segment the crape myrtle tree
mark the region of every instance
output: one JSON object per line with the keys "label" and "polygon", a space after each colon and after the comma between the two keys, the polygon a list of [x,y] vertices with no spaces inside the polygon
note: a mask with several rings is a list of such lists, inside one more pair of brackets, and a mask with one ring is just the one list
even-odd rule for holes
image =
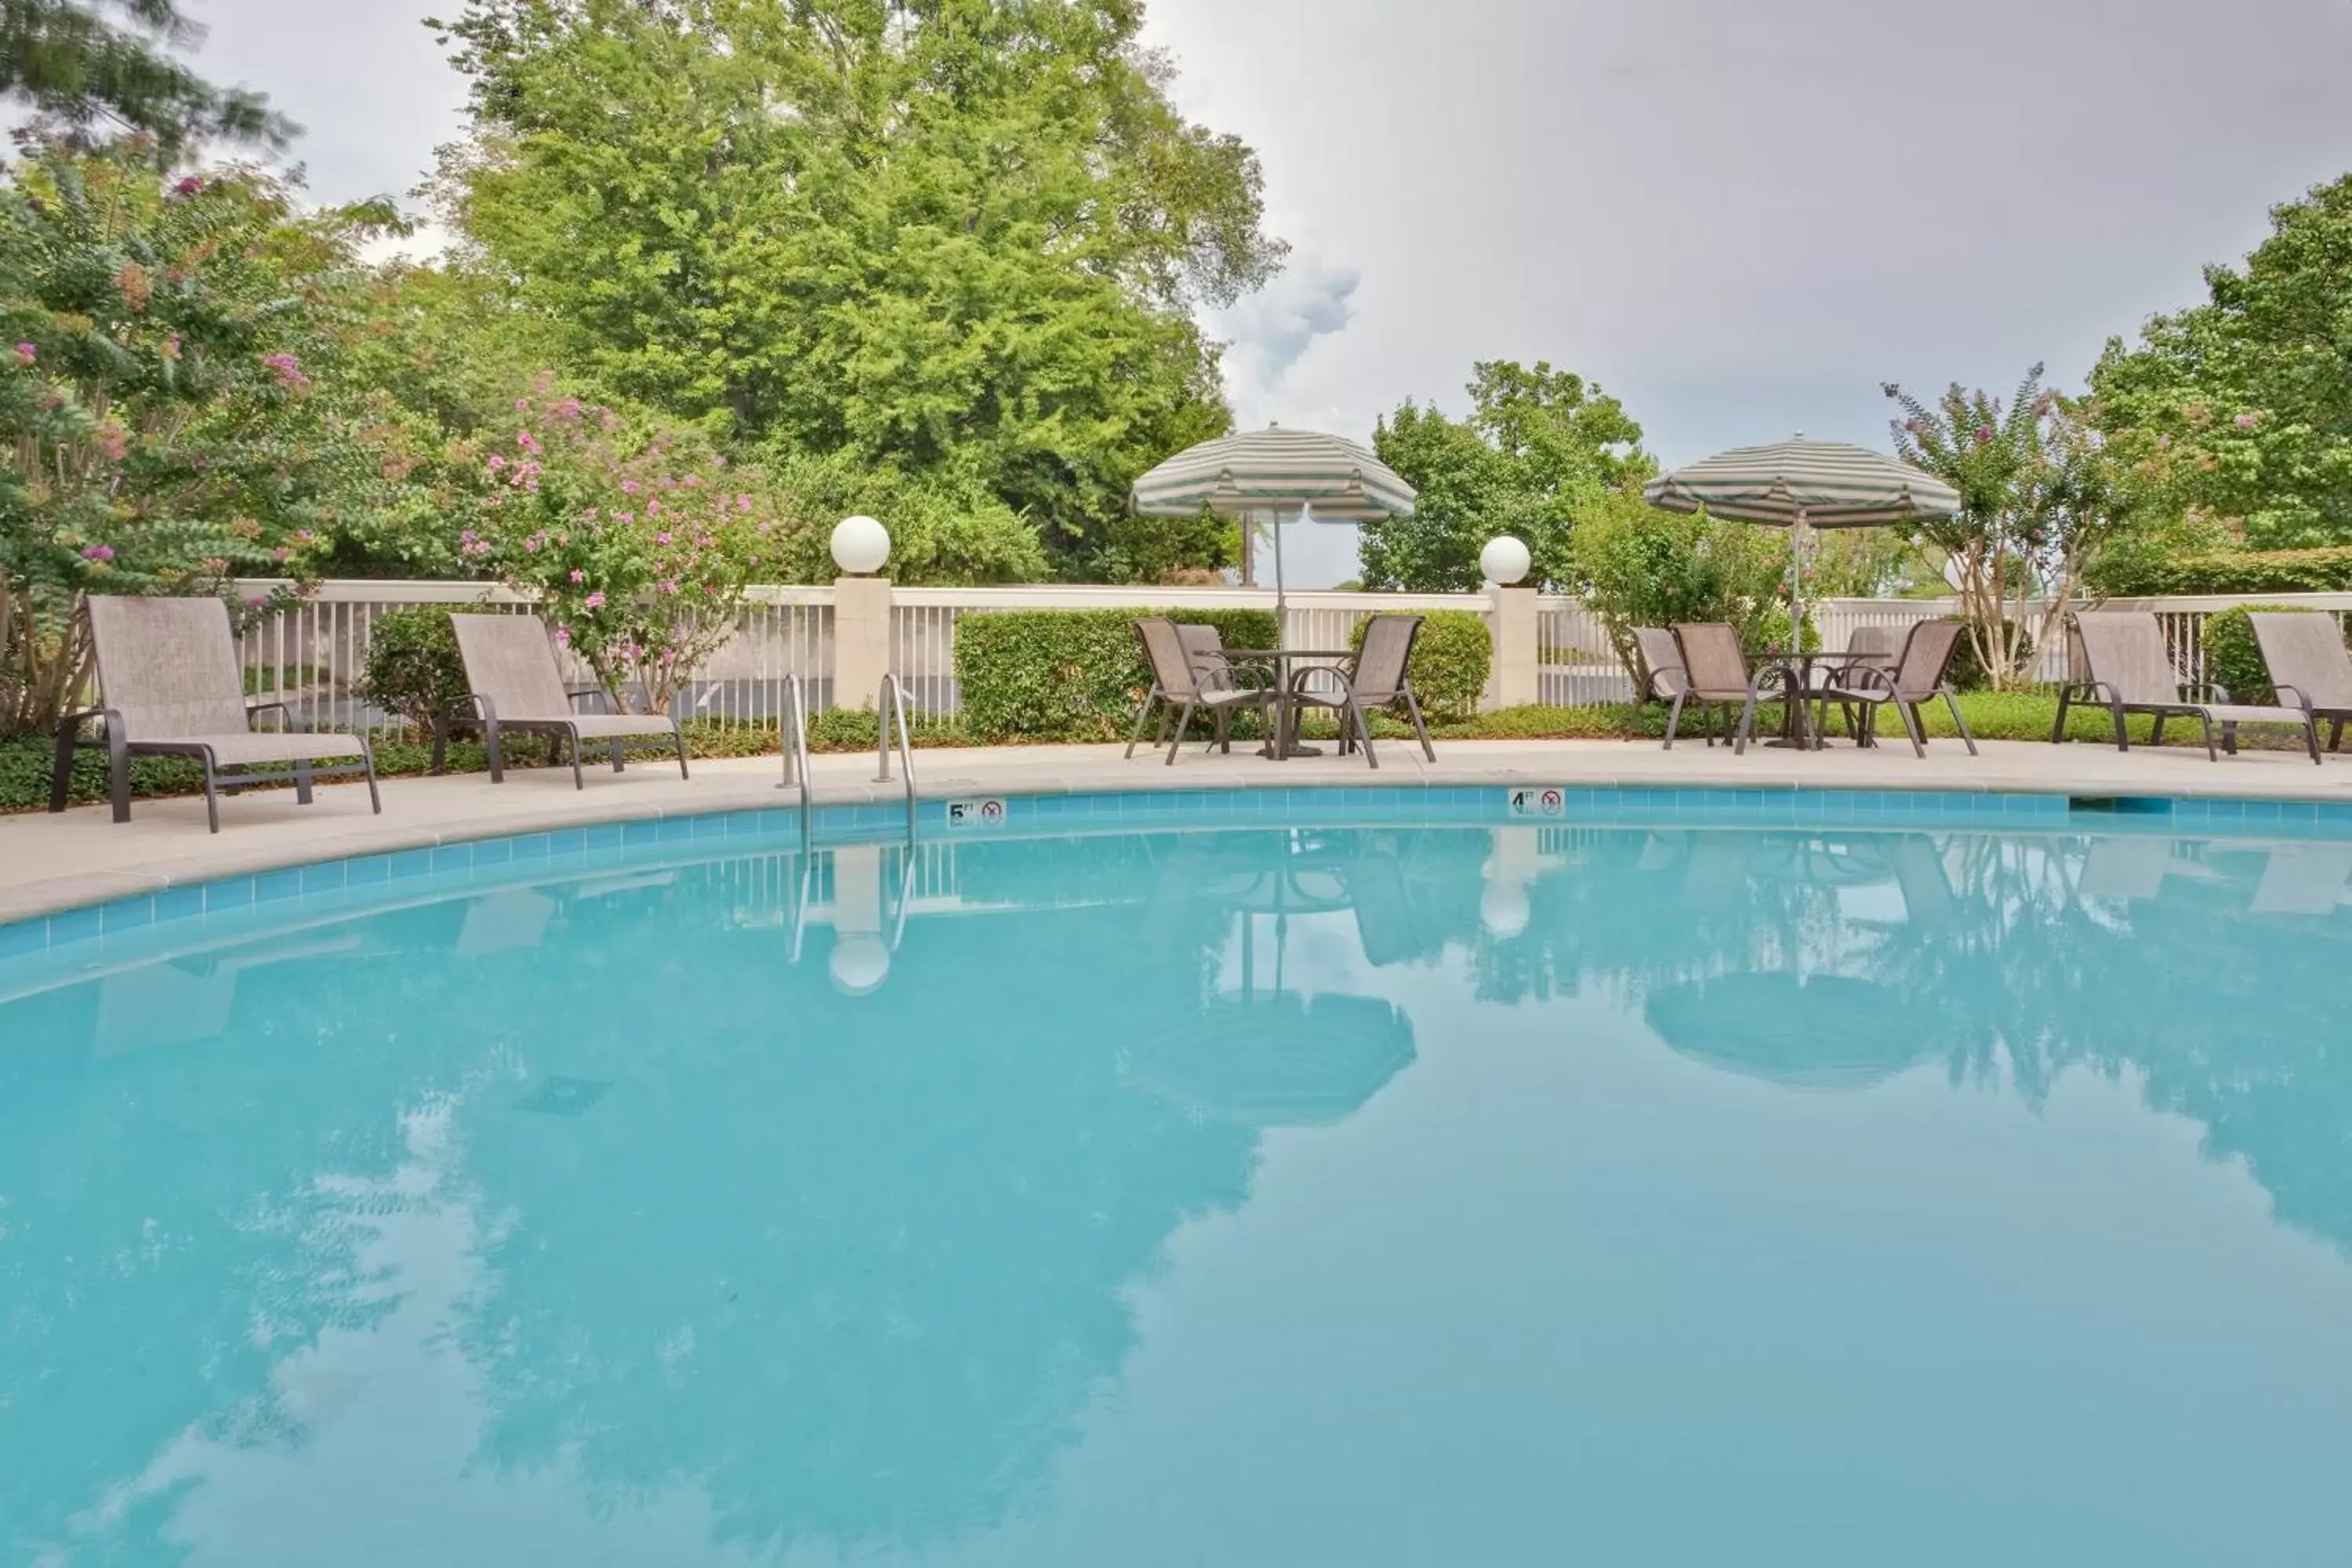
{"label": "crape myrtle tree", "polygon": [[1133,0],[474,0],[436,26],[473,87],[469,133],[444,152],[434,195],[467,254],[558,331],[568,368],[625,399],[699,424],[719,441],[780,468],[790,457],[837,458],[912,477],[939,494],[988,500],[1022,520],[1066,571],[1088,569],[1135,474],[1180,447],[1228,428],[1213,348],[1194,323],[1195,307],[1227,302],[1271,277],[1285,248],[1261,231],[1261,172],[1248,147],[1184,120],[1168,100],[1169,63],[1138,42],[1142,7]]}

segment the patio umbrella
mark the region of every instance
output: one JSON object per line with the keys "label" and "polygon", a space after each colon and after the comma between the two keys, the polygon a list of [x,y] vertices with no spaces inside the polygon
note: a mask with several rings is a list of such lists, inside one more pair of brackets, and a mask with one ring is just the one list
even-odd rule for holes
{"label": "patio umbrella", "polygon": [[1951,516],[1960,508],[1958,492],[1937,479],[1874,451],[1842,443],[1808,440],[1800,433],[1786,443],[1733,449],[1659,476],[1645,487],[1644,497],[1654,507],[1792,529],[1791,642],[1801,647],[1803,540],[1807,530],[1876,526]]}
{"label": "patio umbrella", "polygon": [[1902,991],[1874,982],[1820,973],[1804,978],[1787,972],[1741,972],[1667,986],[1649,996],[1643,1013],[1650,1028],[1675,1052],[1722,1070],[1799,1087],[1862,1088],[1885,1080],[1936,1056],[1942,1047],[1930,1019]]}
{"label": "patio umbrella", "polygon": [[1278,621],[1286,604],[1280,531],[1287,514],[1307,521],[1360,522],[1411,513],[1416,498],[1413,489],[1362,446],[1339,437],[1272,426],[1264,430],[1219,437],[1190,447],[1160,463],[1136,480],[1129,500],[1134,515],[1149,518],[1186,518],[1206,510],[1247,521],[1255,514],[1271,515],[1274,525]]}

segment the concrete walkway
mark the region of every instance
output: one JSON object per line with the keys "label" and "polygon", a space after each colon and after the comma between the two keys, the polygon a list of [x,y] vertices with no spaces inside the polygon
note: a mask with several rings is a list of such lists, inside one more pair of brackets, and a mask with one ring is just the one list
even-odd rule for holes
{"label": "concrete walkway", "polygon": [[[1188,749],[1173,768],[1143,754],[1126,762],[1116,745],[924,750],[916,754],[923,797],[1123,790],[1445,784],[1979,790],[2089,795],[2205,795],[2352,803],[2352,754],[2315,768],[2302,754],[2263,751],[2209,763],[2201,751],[1987,742],[1974,759],[1954,742],[1936,742],[1923,762],[1899,742],[1866,752],[1839,746],[1818,753],[1754,747],[1743,757],[1688,741],[1665,752],[1654,742],[1452,742],[1432,766],[1402,743],[1382,743],[1380,770],[1332,755],[1278,763],[1238,751],[1229,757]],[[383,816],[370,816],[363,785],[320,784],[313,806],[300,807],[289,789],[225,798],[220,835],[207,834],[201,798],[136,801],[130,825],[113,825],[104,805],[0,818],[0,922],[204,879],[324,859],[607,821],[796,805],[796,792],[780,791],[778,758],[696,762],[691,781],[679,781],[673,764],[633,763],[625,774],[591,770],[585,790],[574,791],[568,769],[515,769],[501,786],[478,774],[385,781]],[[901,799],[902,784],[877,784],[872,753],[818,756],[812,775],[818,803]]]}

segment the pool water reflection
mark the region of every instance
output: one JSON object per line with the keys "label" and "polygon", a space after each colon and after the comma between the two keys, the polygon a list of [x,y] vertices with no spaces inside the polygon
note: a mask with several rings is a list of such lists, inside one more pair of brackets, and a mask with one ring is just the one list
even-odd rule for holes
{"label": "pool water reflection", "polygon": [[2352,1525],[2352,1072],[2334,998],[2352,963],[2352,848],[2333,842],[1855,832],[1509,827],[1215,831],[688,857],[296,923],[0,1000],[0,1562],[226,1564],[709,1563],[2180,1563],[2324,1561]]}

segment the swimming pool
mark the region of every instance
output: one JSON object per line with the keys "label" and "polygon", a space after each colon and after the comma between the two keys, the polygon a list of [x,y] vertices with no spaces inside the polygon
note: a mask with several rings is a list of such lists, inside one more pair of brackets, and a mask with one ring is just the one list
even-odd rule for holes
{"label": "swimming pool", "polygon": [[1667,809],[1408,822],[1333,798],[1207,824],[1075,805],[1057,823],[802,847],[777,820],[475,850],[409,875],[307,874],[57,941],[0,970],[0,1561],[200,1564],[736,1563],[2257,1563],[2326,1561],[2352,1530],[2352,1080],[2336,983],[2352,969],[2352,843],[2231,819],[1924,810],[1908,821],[1756,823]]}

